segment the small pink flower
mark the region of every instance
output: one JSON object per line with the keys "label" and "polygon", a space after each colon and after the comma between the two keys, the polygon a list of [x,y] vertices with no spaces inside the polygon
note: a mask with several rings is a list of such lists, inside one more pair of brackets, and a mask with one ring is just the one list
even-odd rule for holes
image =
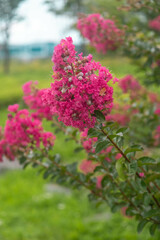
{"label": "small pink flower", "polygon": [[141,178],[144,178],[145,176],[143,172],[140,172],[139,175]]}
{"label": "small pink flower", "polygon": [[20,104],[13,104],[15,105],[11,105],[8,107],[8,111],[15,113],[18,111],[19,105]]}
{"label": "small pink flower", "polygon": [[123,154],[117,153],[115,157],[116,160],[120,159],[122,156],[122,155]]}
{"label": "small pink flower", "polygon": [[98,176],[97,175],[97,180],[96,187],[100,189],[101,187],[102,189],[102,187],[101,183],[104,176],[102,175]]}
{"label": "small pink flower", "polygon": [[149,27],[157,31],[160,31],[160,16],[157,16],[156,18],[150,21],[149,22]]}
{"label": "small pink flower", "polygon": [[46,90],[47,89],[43,89],[39,90],[37,87],[38,83],[37,81],[34,82],[30,81],[26,83],[25,83],[22,88],[23,88],[24,95],[23,99],[28,107],[33,111],[32,116],[33,118],[41,120],[44,118],[48,119],[46,120],[51,120],[53,115],[50,111],[50,107],[46,105],[43,101],[43,96]]}
{"label": "small pink flower", "polygon": [[122,207],[121,210],[121,214],[126,217],[128,218],[132,218],[132,216],[126,215],[126,210],[129,208],[127,207]]}
{"label": "small pink flower", "polygon": [[129,92],[131,96],[132,100],[133,99],[137,97],[137,92],[141,90],[141,86],[135,78],[131,75],[128,75],[126,76],[121,79],[120,78],[119,85],[120,87],[124,93],[125,93]]}
{"label": "small pink flower", "polygon": [[155,113],[155,114],[160,116],[160,108],[157,108],[154,113]]}
{"label": "small pink flower", "polygon": [[92,173],[96,167],[96,166],[100,165],[98,163],[94,163],[90,160],[83,160],[79,166],[79,169],[85,174]]}

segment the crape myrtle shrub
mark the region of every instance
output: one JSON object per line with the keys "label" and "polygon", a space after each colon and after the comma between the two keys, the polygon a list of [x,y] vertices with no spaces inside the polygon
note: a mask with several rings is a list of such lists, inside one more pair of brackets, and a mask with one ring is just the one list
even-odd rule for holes
{"label": "crape myrtle shrub", "polygon": [[[158,96],[142,87],[133,76],[128,75],[122,79],[117,83],[118,79],[113,77],[109,71],[98,62],[94,62],[91,55],[85,56],[82,53],[77,55],[71,37],[68,38],[61,40],[60,44],[56,46],[52,60],[54,62],[53,73],[53,81],[50,88],[39,90],[37,86],[37,82],[30,81],[23,86],[24,95],[23,99],[28,109],[20,109],[18,104],[12,105],[8,107],[9,112],[5,127],[0,129],[0,161],[3,161],[4,156],[11,160],[17,158],[24,167],[30,164],[34,167],[39,167],[39,171],[43,171],[44,178],[50,177],[60,183],[68,183],[77,188],[85,187],[89,192],[89,199],[98,205],[106,202],[114,213],[121,209],[126,216],[135,217],[139,223],[137,229],[140,233],[145,225],[149,225],[152,236],[156,230],[159,231],[160,221],[160,165],[159,158],[155,159],[146,152],[141,145],[136,144],[130,136],[130,131],[127,127],[133,115],[139,122],[144,116],[144,121],[148,121],[148,115],[152,123],[151,132],[148,138],[154,147],[160,146],[160,127],[158,124],[158,120],[160,112]],[[86,159],[69,164],[63,163],[59,154],[54,155],[54,149],[55,135],[50,132],[45,132],[42,126],[43,119],[47,119],[57,130],[61,131],[66,135],[68,139],[74,140],[77,144],[75,153],[83,149],[86,151]],[[121,94],[126,94],[130,100],[130,105],[123,105],[117,104],[119,98],[115,94],[115,101],[113,104],[113,84],[118,85],[121,89]],[[127,110],[131,111],[127,116]],[[148,101],[144,107],[145,101]]]}
{"label": "crape myrtle shrub", "polygon": [[[77,23],[77,28],[85,38],[89,40],[90,44],[99,52],[102,52],[103,54],[107,54],[108,50],[112,51],[120,48],[124,55],[131,58],[136,65],[138,66],[140,71],[144,73],[143,82],[147,85],[155,83],[155,84],[159,85],[160,81],[159,75],[160,75],[160,0],[145,0],[141,1],[135,0],[129,0],[119,8],[119,11],[126,13],[122,16],[117,16],[117,21],[115,21],[115,16],[112,20],[105,18],[99,14],[80,15],[80,17]],[[107,7],[103,12],[107,11]]]}

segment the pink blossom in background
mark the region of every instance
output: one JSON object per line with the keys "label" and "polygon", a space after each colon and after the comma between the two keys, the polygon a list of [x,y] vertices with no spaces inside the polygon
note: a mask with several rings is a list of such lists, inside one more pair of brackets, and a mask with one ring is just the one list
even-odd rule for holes
{"label": "pink blossom in background", "polygon": [[94,170],[99,164],[97,163],[92,162],[94,161],[88,160],[84,160],[80,163],[79,168],[84,174],[92,173]]}
{"label": "pink blossom in background", "polygon": [[155,114],[160,116],[160,108],[157,108],[154,113],[155,113]]}
{"label": "pink blossom in background", "polygon": [[22,88],[24,93],[23,99],[26,104],[33,112],[32,111],[32,116],[33,118],[41,120],[41,119],[46,118],[47,120],[51,120],[53,115],[54,114],[51,114],[49,106],[45,105],[42,100],[45,89],[40,89],[40,91],[37,87],[38,83],[37,81],[34,82],[30,81],[26,83],[25,83]]}
{"label": "pink blossom in background", "polygon": [[86,151],[88,154],[89,152],[94,153],[95,151],[95,150],[93,146],[96,142],[97,141],[97,137],[89,138],[87,137],[88,133],[88,129],[87,128],[81,133],[80,137],[81,143],[83,147]]}
{"label": "pink blossom in background", "polygon": [[101,183],[104,176],[102,175],[96,177],[97,179],[96,187],[100,189],[101,187],[102,189],[102,184]]}
{"label": "pink blossom in background", "polygon": [[[85,129],[82,133],[81,131],[80,140],[83,147],[86,151],[88,153],[95,153],[95,148],[94,146],[97,141],[97,137],[94,137],[90,138],[86,135],[88,135],[88,129]],[[99,154],[103,154],[108,155],[111,151],[113,148],[113,146],[110,146],[100,152]],[[104,158],[107,160],[105,161],[111,162],[111,159],[108,157]]]}
{"label": "pink blossom in background", "polygon": [[121,214],[126,217],[128,218],[132,218],[132,216],[126,215],[126,210],[129,208],[127,207],[122,207],[121,210]]}
{"label": "pink blossom in background", "polygon": [[137,91],[141,89],[141,86],[135,78],[131,75],[128,75],[126,76],[121,79],[120,78],[119,85],[120,87],[124,93],[130,92],[130,91],[132,92]]}
{"label": "pink blossom in background", "polygon": [[122,45],[124,36],[124,31],[120,29],[118,29],[114,21],[109,19],[104,19],[100,14],[96,13],[88,15],[83,15],[78,19],[77,26],[83,36],[89,40],[91,45],[96,48],[97,51],[105,53],[109,50],[114,50],[120,46]]}
{"label": "pink blossom in background", "polygon": [[122,156],[122,155],[123,154],[117,153],[115,157],[116,160],[120,159]]}
{"label": "pink blossom in background", "polygon": [[8,111],[15,113],[18,111],[19,105],[20,104],[16,104],[8,106]]}
{"label": "pink blossom in background", "polygon": [[150,21],[149,22],[149,27],[157,31],[160,31],[160,16],[157,16],[156,18]]}
{"label": "pink blossom in background", "polygon": [[43,96],[43,101],[46,105],[50,107],[51,114],[57,114],[59,118],[58,119],[68,126],[72,126],[78,128],[82,131],[86,128],[90,128],[94,126],[96,119],[93,115],[95,110],[100,110],[105,109],[106,116],[111,110],[113,102],[113,88],[107,84],[108,82],[113,79],[113,78],[109,70],[101,66],[101,64],[92,60],[92,56],[83,57],[82,53],[77,56],[75,50],[71,37],[66,37],[68,38],[62,40],[61,42],[55,49],[52,60],[54,61],[54,68],[53,78],[54,82],[51,84],[51,88],[45,90]]}
{"label": "pink blossom in background", "polygon": [[125,105],[121,105],[117,103],[114,103],[113,105],[112,112],[106,116],[106,121],[114,121],[118,122],[121,126],[125,126],[129,124],[131,117],[131,111],[129,111],[131,107],[131,106],[127,104]]}
{"label": "pink blossom in background", "polygon": [[125,111],[124,113],[120,114],[121,113],[116,113],[108,115],[106,118],[107,121],[115,121],[119,123],[120,125],[125,126],[130,122],[130,118],[126,113]]}
{"label": "pink blossom in background", "polygon": [[145,176],[143,172],[140,172],[139,175],[142,179],[144,176]]}
{"label": "pink blossom in background", "polygon": [[49,147],[54,145],[54,142],[56,138],[56,136],[55,136],[50,132],[43,132],[42,135],[42,142],[44,146],[45,147]]}
{"label": "pink blossom in background", "polygon": [[149,92],[148,95],[149,99],[151,103],[160,103],[160,101],[158,95],[158,94],[151,92]]}

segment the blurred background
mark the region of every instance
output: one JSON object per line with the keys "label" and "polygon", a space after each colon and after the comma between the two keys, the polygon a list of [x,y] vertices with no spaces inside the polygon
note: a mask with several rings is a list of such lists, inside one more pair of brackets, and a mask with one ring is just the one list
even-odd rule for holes
{"label": "blurred background", "polygon": [[[9,104],[22,103],[22,86],[25,82],[38,80],[40,89],[49,87],[52,79],[52,68],[53,64],[51,60],[54,48],[61,40],[67,36],[71,36],[78,52],[83,50],[86,54],[90,52],[94,55],[95,60],[100,61],[102,65],[107,67],[116,77],[120,78],[128,74],[132,74],[141,80],[144,76],[144,72],[138,70],[137,65],[127,57],[119,49],[116,53],[108,52],[104,55],[98,54],[93,48],[89,46],[88,41],[83,39],[76,28],[77,13],[90,13],[97,12],[102,13],[107,17],[117,18],[119,22],[123,23],[128,21],[127,13],[116,9],[123,4],[123,1],[109,0],[22,0],[0,0],[0,126],[4,126],[7,116],[7,107]],[[48,180],[44,180],[40,174],[38,175],[36,170],[29,168],[23,171],[17,162],[12,163],[5,161],[0,166],[0,240],[76,240],[144,240],[160,239],[160,236],[151,237],[146,229],[140,236],[136,232],[136,219],[124,217],[120,212],[115,214],[111,213],[107,206],[96,206],[88,201],[86,191],[73,190],[67,187],[60,186]],[[85,158],[85,153],[83,152],[77,155],[74,152],[74,143],[70,143],[65,142],[63,134],[58,133],[54,151],[61,153],[64,161],[71,162],[75,160]],[[159,93],[159,88],[153,84],[150,88],[151,90],[156,89]],[[48,124],[44,123],[47,130],[51,130]],[[138,15],[144,21],[143,14]]]}

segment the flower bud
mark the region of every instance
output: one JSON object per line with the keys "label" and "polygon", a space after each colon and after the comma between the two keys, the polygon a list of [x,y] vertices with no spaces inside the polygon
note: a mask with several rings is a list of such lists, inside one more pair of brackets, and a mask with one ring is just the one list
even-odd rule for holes
{"label": "flower bud", "polygon": [[61,92],[64,93],[68,90],[66,88],[62,88]]}
{"label": "flower bud", "polygon": [[87,106],[88,104],[89,106],[92,104],[91,100],[88,100],[87,102]]}
{"label": "flower bud", "polygon": [[81,75],[80,77],[79,75],[78,80],[82,80],[83,79]]}
{"label": "flower bud", "polygon": [[67,62],[68,58],[69,57],[66,57],[62,60],[65,62]]}
{"label": "flower bud", "polygon": [[78,75],[79,76],[83,76],[84,75],[81,71]]}
{"label": "flower bud", "polygon": [[67,65],[67,69],[70,70],[73,68],[69,65],[68,67]]}
{"label": "flower bud", "polygon": [[8,114],[8,118],[10,121],[13,117],[12,114]]}

